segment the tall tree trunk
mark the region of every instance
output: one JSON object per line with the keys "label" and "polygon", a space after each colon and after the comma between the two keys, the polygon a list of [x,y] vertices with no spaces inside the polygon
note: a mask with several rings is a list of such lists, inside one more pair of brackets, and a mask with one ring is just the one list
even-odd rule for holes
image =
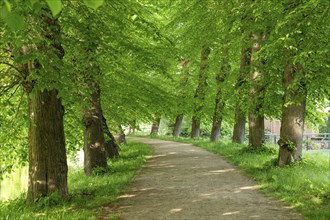
{"label": "tall tree trunk", "polygon": [[[35,94],[32,94],[33,86],[39,82],[34,81],[25,84],[24,86],[28,94],[29,122],[30,122],[28,138],[29,140],[29,177],[28,184],[27,201],[31,202],[36,201],[38,197],[48,195],[54,192],[59,193],[62,197],[66,197],[68,193],[67,174],[68,170],[66,154],[63,119],[64,113],[64,108],[61,103],[61,100],[57,97],[58,93],[57,89],[52,89],[41,91],[37,90]],[[60,26],[57,19],[53,19],[44,15],[40,15],[40,20],[35,22],[40,24],[42,31],[40,35],[45,39],[38,44],[38,49],[46,54],[53,53],[54,57],[48,59],[53,60],[56,55],[60,62],[64,55],[64,51],[61,43]],[[26,67],[26,73],[31,73],[32,69],[37,69],[44,71],[38,60],[33,61],[29,61]],[[50,68],[57,72],[59,71],[56,65],[60,65],[57,62],[50,63]],[[26,54],[26,47],[23,47],[23,53]],[[50,75],[55,73],[46,73]],[[41,12],[45,12],[44,8]],[[48,10],[45,14],[49,12]]]}
{"label": "tall tree trunk", "polygon": [[91,105],[89,109],[84,109],[83,114],[83,121],[85,126],[84,135],[84,170],[86,175],[91,175],[94,168],[99,167],[107,167],[106,151],[105,153],[104,142],[105,142],[104,137],[102,114],[100,102],[100,89],[98,88],[91,95],[90,105]]}
{"label": "tall tree trunk", "polygon": [[119,133],[118,141],[120,144],[124,144],[126,145],[127,143],[126,138],[126,134],[125,136],[124,130],[121,125],[118,125],[118,132],[119,130],[118,135]]}
{"label": "tall tree trunk", "polygon": [[250,69],[251,53],[250,55],[251,50],[250,48],[246,49],[245,48],[241,50],[240,75],[236,82],[235,89],[238,100],[236,101],[235,120],[233,132],[232,141],[235,143],[244,144],[245,134],[246,114],[243,110],[241,104],[242,106],[242,101],[240,97],[242,97],[243,93],[242,88],[245,83],[246,78],[250,71]]}
{"label": "tall tree trunk", "polygon": [[160,122],[161,118],[157,116],[154,121],[152,125],[152,126],[151,130],[150,135],[158,135]]}
{"label": "tall tree trunk", "polygon": [[241,109],[240,104],[237,104],[235,114],[235,122],[233,132],[232,142],[242,144],[244,143],[245,135],[245,131],[246,117],[245,112]]}
{"label": "tall tree trunk", "polygon": [[254,59],[255,54],[259,51],[261,46],[260,43],[262,40],[262,35],[254,34],[253,37],[253,42],[251,62],[252,70],[251,79],[252,83],[252,87],[250,91],[250,95],[252,103],[249,114],[249,145],[256,149],[261,147],[264,143],[264,116],[262,110],[262,99],[261,95],[262,91],[262,86],[259,85],[262,77],[263,77],[264,73],[260,70],[261,62],[256,62],[255,57]]}
{"label": "tall tree trunk", "polygon": [[105,118],[102,113],[102,125],[105,139],[104,148],[105,146],[105,151],[107,155],[108,158],[114,158],[119,156],[119,154],[120,148],[110,130],[108,126]]}
{"label": "tall tree trunk", "polygon": [[173,137],[179,137],[181,133],[182,124],[183,118],[183,114],[181,114],[177,116],[176,119],[175,124],[173,130],[173,134],[172,132]]}
{"label": "tall tree trunk", "polygon": [[302,73],[301,68],[299,65],[292,65],[292,61],[289,59],[284,72],[283,77],[283,82],[285,90],[282,107],[282,114],[280,136],[278,143],[280,147],[279,152],[277,165],[281,167],[282,166],[287,165],[302,158],[302,145],[304,126],[306,103],[307,90],[302,76],[299,76],[299,73]]}
{"label": "tall tree trunk", "polygon": [[39,91],[34,95],[30,95],[28,100],[30,125],[29,130],[29,175],[27,199],[28,201],[33,202],[41,196],[49,195],[50,193],[57,192],[64,197],[68,195],[67,176],[68,171],[66,153],[63,121],[64,109],[60,101],[57,97],[57,90],[46,91]]}
{"label": "tall tree trunk", "polygon": [[217,87],[217,91],[215,101],[215,105],[211,133],[210,137],[211,141],[215,142],[219,140],[220,136],[221,128],[222,116],[225,105],[224,96],[224,91],[223,84],[225,81],[228,72],[230,68],[230,67],[228,63],[225,59],[222,59],[221,64],[222,65],[219,71],[216,76]]}
{"label": "tall tree trunk", "polygon": [[200,122],[203,109],[204,102],[205,96],[205,92],[207,85],[207,79],[208,77],[206,72],[209,66],[208,63],[208,58],[211,52],[211,48],[207,46],[204,46],[201,53],[201,58],[199,76],[197,88],[196,88],[194,96],[194,105],[192,121],[191,138],[199,138],[200,134]]}

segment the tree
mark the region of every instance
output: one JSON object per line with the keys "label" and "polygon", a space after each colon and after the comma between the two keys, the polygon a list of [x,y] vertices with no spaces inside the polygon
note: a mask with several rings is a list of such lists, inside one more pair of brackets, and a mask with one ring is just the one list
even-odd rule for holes
{"label": "tree", "polygon": [[199,138],[200,134],[200,124],[202,113],[204,103],[205,95],[205,90],[207,86],[207,80],[208,58],[211,52],[211,48],[208,46],[204,46],[201,53],[200,63],[200,67],[198,79],[198,83],[194,96],[194,100],[192,121],[191,138]]}

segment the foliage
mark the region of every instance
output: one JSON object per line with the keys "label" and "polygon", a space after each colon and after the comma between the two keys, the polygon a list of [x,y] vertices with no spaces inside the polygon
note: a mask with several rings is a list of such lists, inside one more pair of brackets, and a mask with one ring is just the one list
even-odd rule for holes
{"label": "foliage", "polygon": [[1,211],[0,216],[1,219],[94,219],[98,216],[103,205],[109,205],[109,203],[116,201],[120,195],[124,193],[124,187],[132,181],[136,172],[144,163],[147,157],[151,152],[150,146],[143,144],[133,142],[129,142],[128,146],[121,146],[122,151],[120,157],[109,162],[109,168],[105,170],[99,171],[90,177],[86,177],[83,172],[79,169],[70,170],[69,175],[69,181],[70,195],[68,199],[63,199],[56,193],[40,199],[37,203],[27,205],[25,201],[25,194],[14,200],[0,202],[0,207]]}

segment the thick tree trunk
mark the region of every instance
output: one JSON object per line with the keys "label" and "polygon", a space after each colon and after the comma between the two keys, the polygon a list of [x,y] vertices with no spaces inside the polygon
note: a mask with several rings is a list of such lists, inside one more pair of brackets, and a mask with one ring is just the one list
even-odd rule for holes
{"label": "thick tree trunk", "polygon": [[32,202],[36,200],[41,196],[49,195],[50,193],[57,192],[64,197],[68,196],[67,175],[68,171],[66,153],[63,121],[64,109],[59,98],[58,100],[56,90],[46,91],[41,92],[39,91],[34,95],[30,95],[28,100],[30,125],[29,130],[29,175],[27,199],[28,201]]}
{"label": "thick tree trunk", "polygon": [[183,114],[181,114],[177,116],[176,119],[175,124],[173,130],[173,134],[172,132],[173,137],[179,137],[181,133],[182,124],[183,118]]}
{"label": "thick tree trunk", "polygon": [[200,136],[200,121],[194,117],[192,119],[192,125],[191,138],[199,138]]}
{"label": "thick tree trunk", "polygon": [[[24,87],[29,96],[28,100],[29,116],[29,120],[30,124],[29,129],[29,177],[28,184],[27,201],[31,202],[36,201],[38,197],[48,195],[55,192],[64,197],[68,196],[67,174],[68,170],[66,154],[63,118],[64,112],[64,108],[61,103],[61,101],[57,96],[59,92],[55,89],[51,89],[42,91],[38,91],[34,94],[31,94],[36,81],[25,83]],[[54,57],[47,59],[54,60],[57,57],[59,62],[64,55],[64,51],[61,45],[60,26],[57,20],[40,14],[40,20],[35,22],[41,27],[40,37],[44,38],[37,46],[39,51]],[[26,68],[26,73],[30,73],[34,69],[39,69],[39,71],[45,71],[40,64],[39,60],[28,61]],[[54,72],[58,72],[58,62],[50,62],[48,68],[52,68]],[[26,54],[28,46],[23,46],[23,53]],[[50,72],[46,74],[54,74]]]}
{"label": "thick tree trunk", "polygon": [[249,114],[249,145],[254,148],[259,148],[263,146],[264,142],[264,116],[260,116],[255,114]]}
{"label": "thick tree trunk", "polygon": [[213,122],[212,127],[211,134],[210,138],[212,142],[215,142],[219,140],[220,139],[221,125],[222,119],[220,118],[216,118],[216,116],[213,117]]}
{"label": "thick tree trunk", "polygon": [[124,144],[126,145],[127,143],[126,138],[126,134],[125,136],[124,130],[121,125],[118,125],[118,132],[119,130],[118,135],[119,133],[118,140],[119,144]]}
{"label": "thick tree trunk", "polygon": [[252,104],[249,114],[249,145],[256,149],[261,147],[264,143],[264,116],[262,112],[262,102],[263,102],[261,94],[262,92],[262,87],[260,84],[261,78],[263,77],[264,73],[260,70],[261,62],[256,62],[254,55],[260,50],[260,43],[262,40],[262,35],[255,34],[253,37],[253,42],[251,62],[252,70],[251,79],[252,83],[252,87],[250,91],[251,102]]}
{"label": "thick tree trunk", "polygon": [[89,109],[84,109],[83,116],[83,121],[85,126],[84,135],[84,170],[86,175],[91,175],[94,168],[99,167],[107,167],[106,151],[105,153],[104,142],[105,142],[104,137],[102,114],[100,102],[100,90],[98,87],[97,90],[93,92],[91,98],[90,103],[91,105]]}
{"label": "thick tree trunk", "polygon": [[237,104],[235,114],[235,122],[233,132],[232,142],[242,144],[244,143],[245,136],[245,132],[246,116],[242,109],[241,109],[239,104]]}
{"label": "thick tree trunk", "polygon": [[120,148],[110,130],[108,126],[105,118],[102,113],[102,124],[105,140],[104,146],[105,150],[106,153],[108,158],[114,158],[119,156],[119,154]]}
{"label": "thick tree trunk", "polygon": [[[280,135],[280,139],[278,143],[280,147],[279,152],[277,165],[281,167],[289,164],[302,158],[302,146],[304,126],[305,113],[306,105],[306,96],[307,92],[306,87],[303,81],[303,77],[298,78],[298,70],[302,68],[298,65],[294,66],[289,63],[286,67],[283,76],[283,82],[285,90],[282,107],[282,115]],[[296,85],[297,82],[300,85],[295,87],[290,87],[294,84]],[[292,104],[289,102],[293,102]]]}
{"label": "thick tree trunk", "polygon": [[208,59],[211,52],[211,48],[207,46],[204,46],[201,53],[201,58],[198,83],[194,96],[194,105],[192,121],[191,138],[199,138],[200,134],[200,122],[202,114],[204,104],[205,96],[205,92],[207,85],[207,81],[208,77],[206,72],[209,66],[208,63]]}
{"label": "thick tree trunk", "polygon": [[151,130],[150,135],[158,135],[159,130],[160,120],[161,120],[160,117],[156,117],[155,121],[153,122]]}

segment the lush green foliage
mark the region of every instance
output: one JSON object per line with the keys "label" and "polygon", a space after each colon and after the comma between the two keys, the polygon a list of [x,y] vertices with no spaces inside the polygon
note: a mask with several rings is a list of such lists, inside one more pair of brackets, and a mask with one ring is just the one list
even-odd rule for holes
{"label": "lush green foliage", "polygon": [[329,209],[330,203],[330,169],[329,165],[330,161],[329,152],[319,153],[305,153],[303,161],[282,169],[274,166],[278,151],[277,149],[270,147],[264,147],[257,152],[244,145],[237,144],[233,144],[228,141],[224,141],[217,143],[213,143],[208,140],[203,139],[197,140],[193,140],[182,138],[174,138],[166,136],[157,137],[157,138],[191,143],[207,150],[225,157],[227,161],[235,165],[246,172],[250,177],[258,182],[261,186],[262,191],[274,198],[283,200],[286,203],[295,207],[308,218],[313,219],[330,219]]}
{"label": "lush green foliage", "polygon": [[70,195],[68,199],[63,199],[57,194],[53,194],[47,197],[41,198],[37,203],[27,205],[25,201],[25,194],[19,198],[5,202],[0,202],[0,206],[1,210],[0,215],[0,219],[94,219],[101,214],[100,211],[103,205],[108,205],[117,200],[120,195],[124,193],[126,187],[133,179],[136,172],[144,163],[147,156],[151,154],[151,150],[150,146],[144,144],[129,142],[128,146],[122,146],[121,156],[109,162],[109,168],[96,170],[92,176],[86,177],[80,169],[71,169],[69,173],[69,181]]}

